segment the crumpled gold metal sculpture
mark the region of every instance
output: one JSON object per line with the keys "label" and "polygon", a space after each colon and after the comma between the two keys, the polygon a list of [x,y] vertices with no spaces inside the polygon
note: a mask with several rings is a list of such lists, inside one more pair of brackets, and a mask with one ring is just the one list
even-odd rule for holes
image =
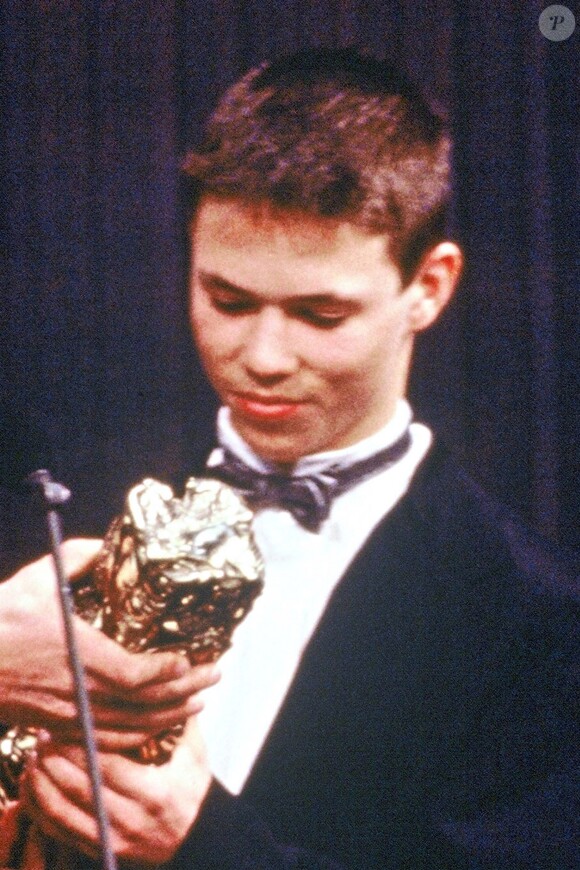
{"label": "crumpled gold metal sculpture", "polygon": [[[77,613],[131,651],[178,650],[196,664],[215,661],[231,644],[233,631],[248,612],[263,586],[263,563],[251,531],[252,511],[230,486],[211,479],[191,478],[187,481],[183,498],[175,498],[170,487],[148,478],[129,491],[125,514],[112,521],[92,575],[72,588]],[[0,741],[0,810],[18,796],[18,781],[28,754],[36,745],[35,730],[14,727]],[[149,740],[137,753],[142,762],[161,763],[168,759],[182,729],[176,728]]]}

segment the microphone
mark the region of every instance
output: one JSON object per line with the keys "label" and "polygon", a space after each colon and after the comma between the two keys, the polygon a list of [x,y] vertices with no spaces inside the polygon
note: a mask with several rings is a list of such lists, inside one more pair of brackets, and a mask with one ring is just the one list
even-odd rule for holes
{"label": "microphone", "polygon": [[41,490],[45,504],[55,507],[59,507],[67,502],[71,496],[71,492],[63,484],[53,481],[49,471],[42,469],[30,473],[26,478],[26,482],[32,486]]}
{"label": "microphone", "polygon": [[112,850],[108,818],[102,795],[102,785],[97,756],[96,741],[84,671],[78,650],[73,622],[74,608],[72,593],[64,567],[61,550],[62,542],[62,530],[58,509],[69,500],[71,493],[64,485],[53,480],[49,470],[41,469],[29,474],[26,481],[39,492],[43,499],[52,555],[53,557],[70,666],[73,676],[77,703],[87,757],[88,769],[92,787],[94,806],[98,827],[104,870],[117,870],[117,863]]}

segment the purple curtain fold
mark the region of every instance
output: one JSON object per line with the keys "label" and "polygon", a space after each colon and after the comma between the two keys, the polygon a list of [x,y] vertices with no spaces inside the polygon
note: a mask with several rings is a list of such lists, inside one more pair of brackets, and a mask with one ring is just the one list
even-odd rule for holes
{"label": "purple curtain fold", "polygon": [[193,448],[205,449],[215,401],[201,374],[187,331],[187,257],[178,176],[180,158],[198,139],[202,124],[222,89],[258,60],[307,45],[353,43],[402,62],[451,121],[456,137],[452,230],[466,250],[468,265],[460,292],[439,325],[419,343],[411,392],[420,416],[433,424],[481,483],[552,539],[577,546],[578,406],[578,291],[574,280],[578,31],[564,42],[549,42],[538,30],[538,3],[441,0],[428,4],[342,0],[264,2],[169,0],[3,2],[1,6],[1,111],[2,317],[0,321],[0,409],[2,420],[0,551],[9,555],[30,548],[35,536],[15,484],[25,473],[45,464],[76,491],[68,526],[78,530],[102,532],[124,488],[144,473],[177,480],[186,473]]}

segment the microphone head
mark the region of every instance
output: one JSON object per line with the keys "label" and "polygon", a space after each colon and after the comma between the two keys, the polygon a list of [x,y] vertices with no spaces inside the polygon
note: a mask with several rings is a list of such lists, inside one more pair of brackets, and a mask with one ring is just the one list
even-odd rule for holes
{"label": "microphone head", "polygon": [[27,483],[33,487],[38,488],[43,494],[46,504],[52,507],[56,507],[65,503],[70,499],[71,493],[69,489],[63,485],[53,480],[50,472],[45,469],[39,469],[29,474],[26,479]]}

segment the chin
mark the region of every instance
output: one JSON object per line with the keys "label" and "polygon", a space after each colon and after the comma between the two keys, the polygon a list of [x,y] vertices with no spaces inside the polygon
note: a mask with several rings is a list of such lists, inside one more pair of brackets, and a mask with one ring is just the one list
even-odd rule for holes
{"label": "chin", "polygon": [[316,450],[312,445],[312,439],[304,438],[302,433],[296,431],[292,432],[287,424],[283,426],[279,424],[266,424],[262,426],[249,424],[247,420],[232,415],[232,422],[237,432],[259,457],[268,462],[287,465],[293,464],[303,456]]}
{"label": "chin", "polygon": [[267,447],[262,444],[250,444],[256,454],[260,456],[265,461],[285,466],[294,466],[298,460],[309,453],[316,452],[313,450],[293,450],[281,448]]}
{"label": "chin", "polygon": [[258,456],[267,461],[282,465],[293,465],[302,457],[315,452],[317,448],[304,444],[289,443],[289,439],[282,437],[278,438],[274,437],[270,437],[258,436],[254,433],[243,432],[239,431],[241,435]]}

